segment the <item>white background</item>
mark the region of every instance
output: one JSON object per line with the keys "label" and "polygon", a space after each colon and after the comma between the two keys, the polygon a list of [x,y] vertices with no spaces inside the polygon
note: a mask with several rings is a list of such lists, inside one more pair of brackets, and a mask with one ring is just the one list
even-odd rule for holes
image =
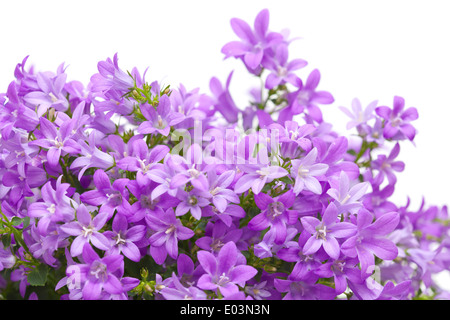
{"label": "white background", "polygon": [[318,89],[330,91],[335,96],[335,103],[323,107],[325,120],[332,122],[338,131],[343,132],[347,119],[337,106],[350,106],[353,97],[359,98],[364,106],[377,99],[381,105],[392,106],[393,95],[404,96],[407,107],[413,106],[418,109],[420,118],[414,123],[418,131],[414,145],[407,142],[402,144],[399,158],[407,163],[405,171],[398,175],[397,191],[392,198],[399,205],[404,205],[409,195],[413,208],[418,208],[424,195],[428,204],[443,205],[449,204],[450,108],[450,3],[446,0],[409,1],[395,0],[264,1],[233,0],[221,1],[93,1],[48,1],[2,1],[0,5],[0,91],[5,93],[8,83],[13,80],[13,67],[27,55],[37,70],[55,70],[60,63],[66,62],[69,80],[79,80],[87,84],[91,75],[95,73],[97,62],[119,53],[119,67],[130,71],[135,65],[142,73],[148,66],[147,80],[157,80],[176,88],[180,82],[190,89],[198,88],[209,94],[208,82],[213,75],[224,81],[231,70],[235,71],[230,89],[240,107],[245,107],[248,99],[246,93],[254,79],[245,73],[242,64],[233,59],[224,60],[220,50],[224,44],[237,38],[231,29],[229,21],[233,17],[239,17],[252,24],[257,13],[264,8],[270,9],[270,29],[277,32],[287,27],[291,32],[291,37],[302,37],[290,46],[290,58],[303,58],[310,64],[298,73],[304,80],[313,68],[318,68],[323,76]]}

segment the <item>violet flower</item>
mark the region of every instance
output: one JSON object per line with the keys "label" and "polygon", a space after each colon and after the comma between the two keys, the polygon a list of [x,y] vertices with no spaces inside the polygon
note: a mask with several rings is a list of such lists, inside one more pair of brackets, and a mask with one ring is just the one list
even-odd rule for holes
{"label": "violet flower", "polygon": [[245,192],[251,188],[254,194],[259,194],[263,188],[266,184],[271,182],[275,179],[281,178],[289,174],[288,173],[287,170],[281,167],[277,166],[272,166],[268,165],[263,167],[256,165],[243,165],[239,167],[245,174],[238,179],[235,184],[234,191],[239,194]]}
{"label": "violet flower", "polygon": [[232,223],[237,220],[246,217],[246,212],[241,206],[232,204],[228,204],[222,213],[219,209],[212,205],[206,206],[202,209],[202,217],[215,217],[222,221],[226,226],[231,227]]}
{"label": "violet flower", "polygon": [[196,240],[195,244],[201,249],[212,252],[216,253],[220,251],[223,246],[230,241],[236,243],[240,240],[243,234],[243,230],[238,228],[233,225],[228,226],[224,223],[220,221],[213,223],[210,220],[205,227],[205,236],[202,237]]}
{"label": "violet flower", "polygon": [[295,179],[295,183],[293,189],[294,193],[297,195],[305,189],[317,194],[322,194],[322,188],[317,177],[324,175],[328,169],[328,165],[321,163],[316,163],[317,155],[318,153],[317,148],[313,148],[305,157],[299,160],[295,159],[291,161],[292,165],[291,170],[290,168],[291,176]]}
{"label": "violet flower", "polygon": [[167,255],[174,259],[176,259],[178,255],[178,240],[187,240],[194,236],[194,232],[190,229],[182,225],[181,221],[177,219],[173,208],[170,208],[162,214],[159,212],[155,212],[154,214],[150,214],[145,217],[147,224],[155,233],[151,235],[149,239],[150,247],[150,253],[157,264],[162,264],[166,259]]}
{"label": "violet flower", "polygon": [[224,88],[216,77],[212,77],[209,84],[209,87],[213,95],[214,103],[214,107],[216,111],[220,112],[225,119],[229,123],[234,123],[238,121],[238,116],[240,111],[233,100],[229,91],[229,87],[233,71],[228,75],[226,83]]}
{"label": "violet flower", "polygon": [[261,212],[250,220],[248,224],[249,229],[258,231],[263,230],[269,227],[275,231],[275,238],[274,240],[275,244],[280,244],[285,241],[287,234],[287,224],[295,222],[297,215],[295,211],[289,209],[293,205],[295,198],[294,192],[291,190],[275,198],[273,198],[264,193],[260,193],[254,196],[255,203]]}
{"label": "violet flower", "polygon": [[146,225],[137,225],[129,227],[129,225],[126,218],[123,214],[117,213],[114,218],[112,224],[112,231],[106,231],[103,233],[110,241],[110,249],[107,253],[108,255],[113,254],[121,254],[121,253],[129,259],[136,262],[140,262],[141,256],[139,249],[134,242],[141,240],[144,236],[146,231]]}
{"label": "violet flower", "polygon": [[331,188],[327,190],[327,194],[333,198],[340,214],[346,212],[354,213],[363,206],[362,201],[362,197],[365,195],[370,183],[366,182],[358,183],[350,187],[350,180],[347,174],[343,171],[341,171],[338,181],[330,181]]}
{"label": "violet flower", "polygon": [[50,223],[55,222],[67,222],[74,218],[74,210],[71,204],[71,199],[66,194],[67,190],[71,185],[67,183],[61,183],[62,177],[61,175],[57,181],[55,190],[52,187],[52,183],[49,181],[42,187],[41,192],[43,202],[34,202],[30,204],[28,211],[28,216],[35,218],[39,218],[37,225],[39,232],[43,235],[47,233]]}
{"label": "violet flower", "polygon": [[231,21],[231,26],[236,35],[240,38],[241,41],[233,41],[225,45],[222,49],[222,53],[224,53],[226,58],[230,57],[241,58],[249,70],[256,70],[260,65],[263,59],[264,54],[264,50],[284,40],[281,34],[273,32],[268,32],[269,16],[269,11],[265,9],[259,12],[254,22],[254,30],[244,21],[238,18],[233,18]]}
{"label": "violet flower", "polygon": [[171,103],[169,98],[166,94],[160,97],[156,110],[153,106],[146,103],[141,105],[140,108],[142,114],[146,119],[147,121],[142,122],[139,126],[137,130],[139,133],[144,134],[158,133],[164,136],[168,136],[170,131],[171,126],[175,125],[184,120],[182,115],[171,110]]}
{"label": "violet flower", "polygon": [[265,86],[268,90],[276,87],[281,84],[288,82],[294,85],[298,82],[298,78],[293,71],[300,69],[306,66],[307,62],[302,59],[296,59],[288,62],[288,45],[283,43],[276,46],[274,57],[272,58],[268,58],[265,62],[264,66],[272,72],[266,77]]}
{"label": "violet flower", "polygon": [[384,260],[392,260],[396,258],[398,254],[398,250],[395,244],[385,237],[395,229],[399,221],[399,214],[396,212],[385,213],[379,217],[373,222],[373,216],[370,212],[363,208],[358,211],[355,223],[357,228],[357,234],[347,239],[341,246],[341,250],[347,257],[358,257],[361,265],[361,272],[365,274],[369,267],[375,265],[374,255]]}
{"label": "violet flower", "polygon": [[82,177],[87,169],[95,167],[105,170],[113,166],[114,164],[114,158],[108,153],[101,151],[97,146],[95,133],[91,133],[88,138],[88,143],[83,140],[78,140],[78,144],[80,148],[80,154],[72,163],[70,167],[71,170],[75,170],[80,169],[78,173],[78,178],[80,181]]}
{"label": "violet flower", "polygon": [[73,121],[64,122],[58,130],[54,124],[45,118],[41,117],[40,120],[40,131],[44,137],[31,141],[29,145],[36,145],[48,149],[47,154],[47,159],[49,164],[54,167],[58,165],[63,151],[69,154],[75,155],[81,151],[80,146],[71,138],[73,129],[75,124]]}
{"label": "violet flower", "polygon": [[71,236],[75,236],[70,248],[70,254],[74,257],[79,256],[83,252],[85,245],[90,243],[100,250],[106,251],[110,249],[110,241],[100,231],[107,221],[107,214],[98,214],[93,217],[84,204],[80,204],[77,210],[77,220],[72,222],[66,223],[60,227],[64,232]]}
{"label": "violet flower", "polygon": [[206,300],[207,296],[205,292],[192,285],[188,287],[183,286],[175,274],[173,274],[171,278],[173,287],[166,287],[161,290],[161,294],[163,295],[166,300]]}
{"label": "violet flower", "polygon": [[129,192],[125,187],[129,183],[129,179],[125,178],[116,179],[112,184],[108,175],[103,170],[99,169],[95,171],[93,178],[96,189],[85,192],[81,194],[80,199],[87,204],[97,206],[101,206],[100,212],[104,211],[109,212],[109,216],[113,215],[113,210],[117,208],[119,210],[128,210],[129,204],[127,200]]}
{"label": "violet flower", "polygon": [[240,287],[244,287],[245,283],[257,274],[257,270],[250,266],[242,264],[236,266],[238,259],[238,251],[234,242],[230,241],[222,247],[216,256],[207,251],[200,251],[196,254],[198,259],[205,272],[198,280],[197,285],[200,289],[219,291],[225,297],[229,296],[238,292]]}
{"label": "violet flower", "polygon": [[64,86],[66,82],[67,76],[64,72],[57,75],[51,75],[47,73],[40,72],[36,74],[36,80],[40,91],[34,91],[25,95],[24,100],[32,106],[37,106],[37,112],[38,116],[42,116],[50,108],[54,108],[58,111],[66,111],[69,105],[64,92]]}
{"label": "violet flower", "polygon": [[318,251],[322,247],[329,256],[335,260],[339,258],[340,254],[340,246],[336,238],[347,238],[354,235],[356,232],[356,226],[351,223],[345,222],[339,222],[338,215],[338,209],[334,203],[330,203],[323,213],[321,220],[311,216],[301,217],[301,223],[305,230],[304,232],[308,232],[311,236],[304,245],[303,250],[303,254],[312,254]]}
{"label": "violet flower", "polygon": [[404,111],[405,103],[404,98],[395,95],[393,103],[393,109],[386,106],[381,106],[376,108],[375,110],[378,116],[385,120],[383,134],[386,139],[401,140],[405,139],[405,137],[411,141],[414,139],[416,132],[415,128],[409,123],[417,119],[418,119],[417,109],[413,107],[408,108]]}
{"label": "violet flower", "polygon": [[81,275],[85,280],[82,291],[83,300],[98,300],[101,296],[103,291],[109,294],[120,294],[124,291],[124,287],[115,273],[122,268],[124,263],[122,255],[109,255],[102,258],[94,251],[90,245],[86,243],[83,247],[82,256],[84,263],[78,265]]}
{"label": "violet flower", "polygon": [[317,283],[318,276],[314,276],[310,274],[309,276],[301,278],[296,278],[291,275],[286,279],[280,279],[278,278],[274,280],[275,287],[278,291],[282,293],[286,292],[282,300],[331,300],[335,299],[336,295],[335,290],[328,286],[321,284]]}
{"label": "violet flower", "polygon": [[375,118],[374,110],[377,106],[378,102],[377,100],[370,103],[363,111],[362,109],[361,102],[355,97],[352,101],[352,109],[353,113],[345,107],[339,107],[345,114],[351,118],[351,121],[348,122],[346,128],[351,129],[366,123],[370,120]]}
{"label": "violet flower", "polygon": [[328,91],[316,91],[321,77],[319,70],[314,69],[309,75],[304,86],[300,80],[296,83],[297,90],[289,94],[288,97],[289,105],[281,111],[278,121],[279,123],[283,123],[288,120],[292,120],[293,115],[302,113],[306,109],[310,117],[315,121],[319,123],[323,122],[322,113],[317,105],[318,104],[330,104],[334,102],[333,96]]}
{"label": "violet flower", "polygon": [[189,212],[196,220],[200,220],[202,213],[202,208],[210,204],[210,202],[200,194],[193,192],[189,193],[185,191],[181,190],[177,193],[177,197],[182,201],[177,205],[175,212],[177,216],[181,216]]}
{"label": "violet flower", "polygon": [[170,151],[168,147],[164,145],[158,145],[154,147],[150,150],[147,145],[145,141],[141,139],[138,139],[131,142],[132,144],[130,148],[131,154],[127,154],[124,158],[117,161],[117,167],[124,170],[133,172],[137,172],[136,179],[142,184],[144,184],[143,180],[149,177],[145,177],[148,171],[155,167],[155,164],[161,161]]}
{"label": "violet flower", "polygon": [[404,162],[400,161],[394,161],[398,155],[400,151],[400,147],[398,143],[396,144],[389,154],[388,156],[382,154],[378,155],[377,159],[373,160],[371,165],[373,169],[378,171],[378,174],[374,178],[376,182],[374,184],[380,185],[383,181],[386,176],[389,184],[395,184],[397,180],[396,176],[395,176],[394,172],[402,172],[405,166]]}

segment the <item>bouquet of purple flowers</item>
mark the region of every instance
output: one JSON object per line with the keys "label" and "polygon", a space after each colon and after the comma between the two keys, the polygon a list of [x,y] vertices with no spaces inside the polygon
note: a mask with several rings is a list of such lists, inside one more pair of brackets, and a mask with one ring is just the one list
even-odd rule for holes
{"label": "bouquet of purple flowers", "polygon": [[404,170],[404,162],[397,160],[402,142],[411,143],[417,132],[412,124],[419,112],[397,95],[387,107],[374,102],[363,108],[358,98],[353,100],[350,108],[340,107],[350,119],[347,125],[352,134],[348,137],[333,131],[332,124],[325,121],[320,106],[334,103],[333,94],[319,89],[320,73],[316,68],[303,80],[295,72],[307,65],[306,60],[289,58],[289,33],[269,31],[269,11],[263,9],[256,17],[253,26],[238,18],[231,19],[231,27],[239,39],[222,46],[224,57],[240,59],[251,77],[259,78],[261,86],[250,90],[252,99],[245,108],[237,106],[229,89],[233,71],[224,82],[214,76],[210,81],[210,94],[149,81],[135,68],[127,72],[119,67],[117,54],[98,63],[98,71],[86,86],[78,81],[68,81],[64,63],[54,72],[38,72],[26,66],[27,57],[15,68],[15,78],[0,97],[0,236],[0,293],[3,299],[91,299],[219,300],[448,299],[450,295],[435,282],[434,275],[450,268],[449,214],[446,207],[422,205],[418,212],[394,203],[389,199],[395,190],[396,174]]}

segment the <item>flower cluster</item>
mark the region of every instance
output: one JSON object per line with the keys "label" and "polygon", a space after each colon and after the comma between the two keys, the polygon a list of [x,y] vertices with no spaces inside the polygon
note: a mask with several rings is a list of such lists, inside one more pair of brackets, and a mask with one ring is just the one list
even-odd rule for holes
{"label": "flower cluster", "polygon": [[446,207],[423,206],[417,211],[390,202],[399,173],[404,170],[404,162],[397,159],[401,143],[413,141],[416,133],[413,123],[418,117],[417,109],[407,106],[402,97],[394,97],[392,105],[383,106],[374,101],[363,110],[358,98],[352,102],[351,109],[340,107],[350,118],[347,128],[357,132],[350,138],[337,133],[325,120],[320,106],[334,103],[333,94],[319,89],[321,74],[316,68],[303,79],[297,72],[308,64],[304,59],[290,59],[288,33],[269,31],[269,11],[265,9],[258,14],[252,26],[237,18],[231,19],[231,26],[238,38],[222,47],[225,58],[240,59],[251,77],[261,78],[262,87],[249,90],[253,99],[248,106],[236,106],[229,88],[233,72],[224,82],[214,76],[210,82],[210,94],[150,81],[135,68],[126,72],[119,67],[117,54],[98,63],[98,70],[87,85],[68,80],[64,63],[54,72],[38,72],[26,67],[27,58],[17,65],[13,80],[0,98],[0,162],[1,240],[0,249],[1,295],[7,299],[256,299],[446,299],[450,296],[434,282],[433,275],[450,268],[449,216]]}

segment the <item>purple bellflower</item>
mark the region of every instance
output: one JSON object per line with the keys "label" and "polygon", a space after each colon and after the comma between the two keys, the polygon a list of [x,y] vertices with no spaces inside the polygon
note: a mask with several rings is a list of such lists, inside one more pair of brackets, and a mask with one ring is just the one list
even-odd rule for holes
{"label": "purple bellflower", "polygon": [[225,297],[229,296],[238,292],[239,290],[239,286],[244,287],[246,281],[250,280],[256,275],[257,271],[255,268],[244,264],[236,265],[238,260],[238,252],[235,243],[230,241],[221,248],[217,256],[207,251],[199,251],[197,254],[198,259],[205,272],[206,273],[199,278],[197,285],[200,289],[218,291]]}
{"label": "purple bellflower", "polygon": [[187,240],[194,236],[194,232],[190,229],[182,225],[181,221],[177,219],[173,208],[169,208],[165,213],[156,212],[145,217],[147,224],[154,232],[149,238],[150,248],[150,253],[157,264],[162,264],[166,259],[167,255],[174,259],[178,258],[178,240]]}
{"label": "purple bellflower", "polygon": [[301,222],[306,232],[308,232],[311,236],[304,245],[303,250],[303,254],[312,254],[318,251],[322,247],[329,256],[335,260],[339,258],[340,254],[340,244],[336,238],[347,238],[354,235],[356,232],[356,226],[348,222],[339,222],[337,206],[333,203],[330,203],[323,213],[322,220],[320,220],[314,217],[307,216],[301,218]]}
{"label": "purple bellflower", "polygon": [[378,116],[385,120],[383,132],[385,138],[388,139],[398,140],[402,140],[406,138],[411,141],[414,139],[416,132],[415,128],[409,122],[416,120],[418,117],[417,109],[413,107],[408,108],[404,111],[405,103],[404,98],[395,95],[393,103],[393,109],[386,106],[381,106],[376,108],[376,112]]}

